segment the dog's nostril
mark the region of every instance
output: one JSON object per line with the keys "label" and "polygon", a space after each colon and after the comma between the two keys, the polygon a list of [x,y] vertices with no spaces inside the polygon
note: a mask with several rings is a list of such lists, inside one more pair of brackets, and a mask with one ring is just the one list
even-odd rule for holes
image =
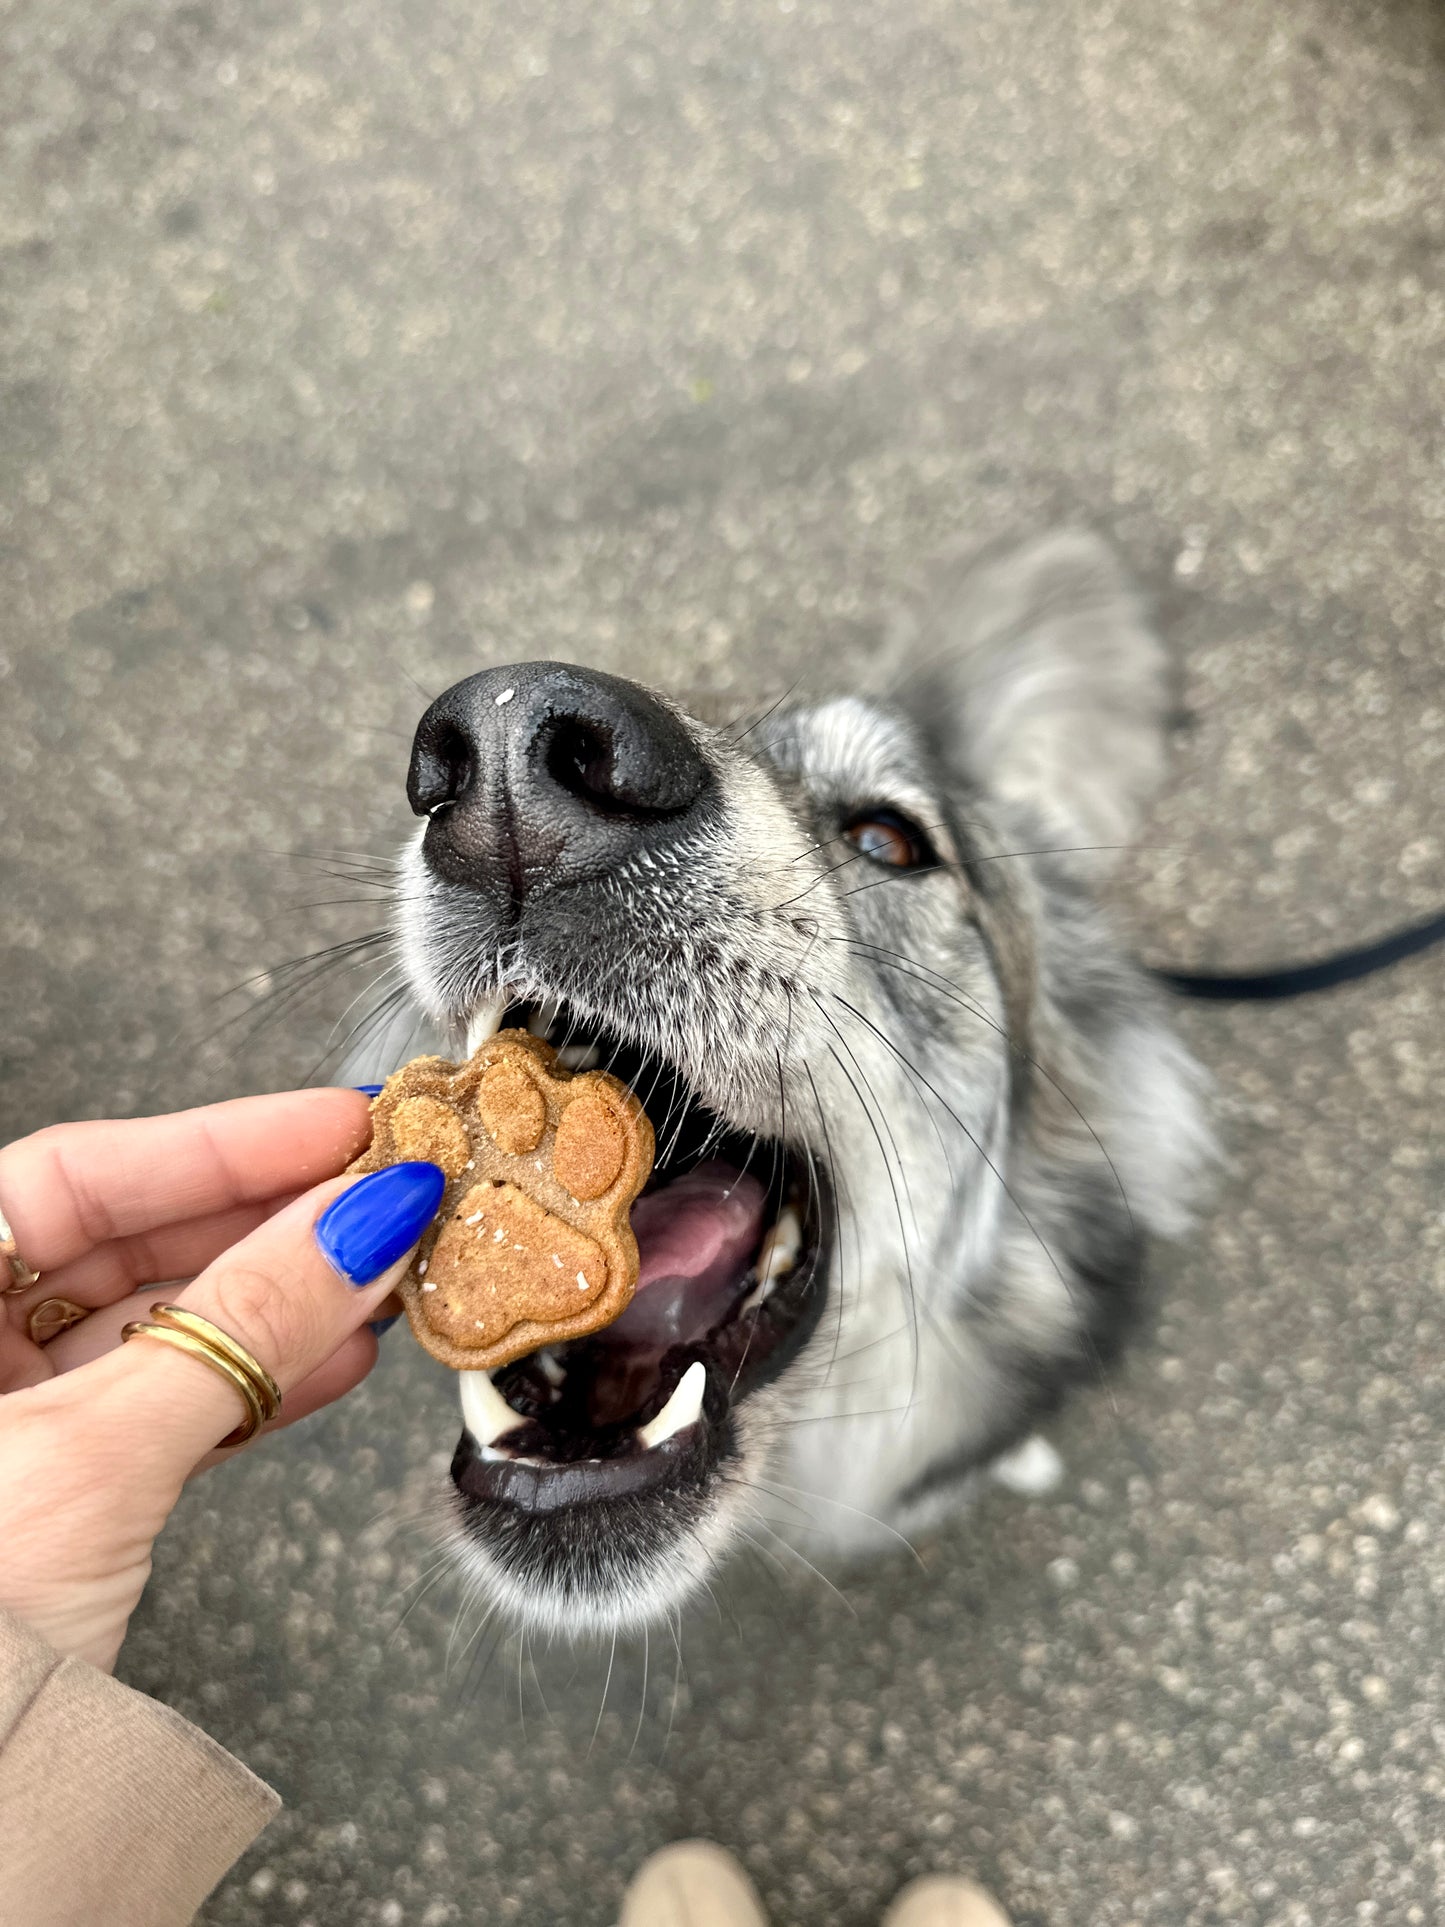
{"label": "dog's nostril", "polygon": [[430,815],[443,806],[456,801],[466,790],[471,782],[474,764],[473,744],[455,722],[441,721],[425,740],[419,736],[415,746],[408,786],[409,801],[416,815]]}
{"label": "dog's nostril", "polygon": [[533,767],[564,793],[584,805],[590,818],[620,818],[632,825],[663,820],[687,812],[706,785],[706,770],[683,726],[645,692],[625,690],[620,698],[603,688],[599,696],[545,718],[532,747]]}
{"label": "dog's nostril", "polygon": [[557,726],[545,751],[546,773],[563,789],[601,811],[626,810],[632,802],[618,783],[613,739],[608,731],[579,719],[568,719]]}

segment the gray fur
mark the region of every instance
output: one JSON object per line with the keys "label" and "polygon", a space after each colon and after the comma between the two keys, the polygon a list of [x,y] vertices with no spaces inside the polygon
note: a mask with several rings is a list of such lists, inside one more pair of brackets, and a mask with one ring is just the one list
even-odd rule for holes
{"label": "gray fur", "polygon": [[1167,664],[1140,596],[1109,549],[1086,531],[1061,531],[1015,549],[991,552],[940,571],[931,596],[916,615],[902,618],[894,645],[899,678],[943,765],[1005,805],[1015,803],[1059,833],[1057,840],[1093,844],[1100,855],[1115,854],[1133,838],[1163,775]]}
{"label": "gray fur", "polygon": [[[806,1144],[827,1167],[838,1206],[826,1309],[799,1359],[735,1411],[738,1451],[688,1518],[645,1511],[607,1542],[459,1533],[461,1556],[495,1601],[526,1622],[570,1633],[627,1628],[670,1613],[754,1525],[846,1551],[886,1544],[956,1506],[974,1470],[1019,1443],[1072,1379],[1092,1373],[1126,1319],[1147,1235],[1183,1229],[1209,1150],[1198,1072],[1171,1032],[1158,995],[1118,946],[1073,846],[1122,843],[1133,832],[1163,765],[1164,656],[1112,554],[1090,535],[1061,534],[959,570],[894,645],[890,701],[846,695],[771,715],[743,737],[690,724],[721,781],[722,825],[669,860],[638,862],[585,904],[551,903],[505,945],[479,923],[476,900],[430,875],[415,842],[403,860],[396,934],[422,1014],[460,1047],[473,1005],[504,987],[519,998],[558,997],[679,1066],[704,1100],[739,1126]],[[865,805],[904,809],[931,830],[946,867],[907,877],[876,868],[838,839],[841,821]]]}

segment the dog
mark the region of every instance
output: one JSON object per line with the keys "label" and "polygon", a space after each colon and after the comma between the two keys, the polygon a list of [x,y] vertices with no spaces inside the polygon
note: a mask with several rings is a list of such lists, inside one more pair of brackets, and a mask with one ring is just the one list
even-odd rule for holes
{"label": "dog", "polygon": [[1095,897],[1115,852],[1128,845],[1164,769],[1167,660],[1113,551],[1091,534],[1066,530],[948,568],[888,644],[874,691],[787,702],[732,728],[704,725],[661,694],[575,666],[545,662],[485,670],[440,695],[416,730],[407,797],[423,824],[399,860],[392,935],[411,1000],[449,1054],[470,1050],[502,1024],[549,1036],[571,1068],[608,1065],[643,1098],[657,1134],[657,1166],[635,1210],[642,1283],[624,1318],[594,1337],[460,1379],[465,1427],[451,1469],[447,1531],[481,1598],[516,1623],[552,1636],[608,1635],[673,1617],[742,1538],[760,1531],[853,1555],[928,1529],[967,1499],[984,1468],[1025,1480],[1048,1466],[1034,1426],[1115,1351],[1137,1305],[1148,1240],[1188,1226],[1211,1155],[1204,1084],[1147,975],[1124,953]]}

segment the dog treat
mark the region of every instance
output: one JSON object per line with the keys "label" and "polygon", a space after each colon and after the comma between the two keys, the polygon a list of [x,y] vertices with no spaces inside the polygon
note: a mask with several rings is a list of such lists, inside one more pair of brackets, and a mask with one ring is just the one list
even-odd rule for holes
{"label": "dog treat", "polygon": [[641,1104],[625,1085],[602,1071],[569,1074],[550,1045],[523,1031],[505,1031],[491,1037],[461,1066],[435,1056],[416,1059],[393,1074],[372,1104],[372,1145],[349,1169],[360,1174],[412,1159],[440,1165],[447,1179],[442,1205],[399,1288],[415,1336],[432,1355],[455,1370],[492,1369],[537,1348],[584,1336],[614,1321],[631,1300],[638,1276],[638,1253],[628,1214],[652,1167],[653,1131]]}

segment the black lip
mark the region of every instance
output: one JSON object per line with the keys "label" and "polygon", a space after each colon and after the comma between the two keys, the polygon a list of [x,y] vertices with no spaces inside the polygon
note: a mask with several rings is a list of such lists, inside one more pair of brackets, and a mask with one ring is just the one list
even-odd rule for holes
{"label": "black lip", "polygon": [[704,1419],[645,1451],[637,1451],[628,1459],[581,1459],[570,1465],[525,1465],[514,1459],[484,1459],[469,1431],[462,1432],[450,1465],[453,1482],[464,1499],[508,1507],[517,1513],[560,1513],[578,1505],[595,1505],[614,1499],[634,1499],[701,1483],[720,1453],[713,1448],[715,1429]]}
{"label": "black lip", "polygon": [[632,1456],[555,1465],[535,1465],[514,1460],[482,1458],[469,1432],[463,1431],[451,1464],[451,1478],[464,1499],[535,1515],[562,1511],[573,1507],[648,1496],[703,1482],[718,1454],[709,1448],[712,1427],[701,1421],[650,1450],[639,1450]]}

